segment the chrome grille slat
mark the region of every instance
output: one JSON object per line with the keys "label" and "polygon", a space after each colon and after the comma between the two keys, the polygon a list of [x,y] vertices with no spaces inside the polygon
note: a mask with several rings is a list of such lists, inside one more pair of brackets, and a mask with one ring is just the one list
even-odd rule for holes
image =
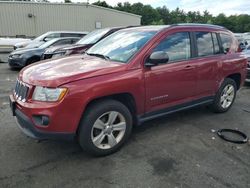
{"label": "chrome grille slat", "polygon": [[23,102],[25,102],[27,98],[29,89],[30,88],[26,85],[28,84],[26,84],[21,81],[17,80],[16,85],[14,90],[14,94],[17,100],[19,100]]}

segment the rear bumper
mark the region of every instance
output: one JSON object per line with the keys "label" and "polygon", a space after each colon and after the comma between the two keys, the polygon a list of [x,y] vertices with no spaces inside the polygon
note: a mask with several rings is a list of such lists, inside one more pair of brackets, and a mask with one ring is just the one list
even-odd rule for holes
{"label": "rear bumper", "polygon": [[34,139],[41,140],[47,140],[45,139],[54,140],[67,140],[69,141],[74,140],[75,136],[75,133],[61,132],[49,131],[45,131],[37,128],[35,124],[33,122],[31,118],[27,115],[22,110],[17,107],[17,104],[13,96],[11,94],[10,96],[10,105],[13,116],[15,116],[17,123],[18,126],[24,134]]}

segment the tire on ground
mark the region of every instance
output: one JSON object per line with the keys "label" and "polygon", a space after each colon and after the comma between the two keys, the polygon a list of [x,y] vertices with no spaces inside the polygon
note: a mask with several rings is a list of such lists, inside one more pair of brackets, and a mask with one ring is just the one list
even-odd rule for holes
{"label": "tire on ground", "polygon": [[[237,86],[235,81],[233,79],[229,78],[225,78],[225,79],[222,84],[220,88],[216,94],[212,105],[210,107],[211,110],[216,113],[223,113],[229,110],[233,104],[236,97]],[[223,108],[221,104],[221,96],[225,87],[230,84],[234,87],[234,97],[232,102],[230,106],[226,108]]]}
{"label": "tire on ground", "polygon": [[[81,119],[79,127],[78,135],[78,139],[79,143],[83,150],[87,152],[89,154],[96,156],[103,156],[111,154],[119,150],[129,137],[131,133],[133,121],[132,120],[132,116],[129,110],[125,105],[118,101],[110,99],[105,99],[107,100],[100,100],[90,105],[84,113]],[[101,149],[96,146],[95,145],[92,140],[91,136],[92,132],[92,128],[96,120],[103,114],[110,111],[116,111],[120,113],[124,116],[126,123],[126,129],[123,137],[119,143],[113,147],[108,149]]]}

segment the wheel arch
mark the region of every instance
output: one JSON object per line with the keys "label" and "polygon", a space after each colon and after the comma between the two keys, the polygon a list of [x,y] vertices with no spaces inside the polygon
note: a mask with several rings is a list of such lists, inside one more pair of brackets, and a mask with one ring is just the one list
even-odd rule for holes
{"label": "wheel arch", "polygon": [[35,60],[40,61],[41,59],[41,57],[37,55],[35,55],[30,57],[29,57],[26,62],[26,66],[27,65],[31,64],[29,63],[31,60]]}
{"label": "wheel arch", "polygon": [[[97,97],[90,100],[86,105],[82,113],[82,117],[84,117],[84,114],[88,108],[89,108],[93,105],[99,102],[99,101],[106,100],[110,99],[115,100],[120,102],[127,107],[131,114],[133,119],[133,125],[137,125],[138,123],[136,114],[137,112],[137,107],[136,102],[134,96],[130,93],[118,93],[116,94],[109,95],[107,96]],[[81,120],[80,121],[78,125],[76,133],[78,134]]]}
{"label": "wheel arch", "polygon": [[229,78],[235,81],[237,86],[237,89],[238,91],[241,85],[241,80],[242,82],[241,78],[241,74],[239,73],[233,73],[235,74],[231,74],[226,77],[227,78]]}

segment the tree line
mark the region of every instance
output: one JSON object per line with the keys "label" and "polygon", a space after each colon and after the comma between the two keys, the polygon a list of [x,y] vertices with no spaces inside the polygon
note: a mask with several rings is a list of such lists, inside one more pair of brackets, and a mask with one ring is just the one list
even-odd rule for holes
{"label": "tree line", "polygon": [[98,1],[92,4],[127,12],[140,15],[142,16],[141,21],[141,25],[165,25],[179,23],[204,23],[220,25],[225,27],[232,31],[237,33],[250,32],[250,15],[245,14],[226,16],[223,12],[216,16],[214,16],[207,11],[202,12],[198,11],[190,11],[186,12],[178,8],[174,10],[170,10],[165,6],[154,8],[149,5],[145,5],[141,3],[134,3],[132,4],[128,2],[123,3],[119,3],[115,6],[111,6],[104,1]]}

